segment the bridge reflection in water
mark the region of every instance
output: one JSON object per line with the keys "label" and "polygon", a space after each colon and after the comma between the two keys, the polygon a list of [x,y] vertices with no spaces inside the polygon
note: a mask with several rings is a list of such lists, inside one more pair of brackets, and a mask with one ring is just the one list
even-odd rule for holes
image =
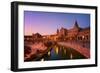
{"label": "bridge reflection in water", "polygon": [[62,46],[56,45],[52,46],[54,47],[47,47],[52,50],[48,51],[49,52],[45,54],[40,60],[42,61],[55,60],[64,60],[77,59],[85,59],[87,58],[75,50],[71,48],[67,48]]}

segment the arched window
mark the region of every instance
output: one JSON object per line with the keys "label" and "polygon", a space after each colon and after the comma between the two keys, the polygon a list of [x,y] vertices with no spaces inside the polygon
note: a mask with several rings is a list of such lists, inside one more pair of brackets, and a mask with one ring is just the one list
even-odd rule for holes
{"label": "arched window", "polygon": [[82,40],[82,36],[80,36],[80,40]]}
{"label": "arched window", "polygon": [[86,37],[87,41],[89,39],[87,34]]}
{"label": "arched window", "polygon": [[82,36],[78,36],[78,38],[77,38],[79,41],[82,40]]}

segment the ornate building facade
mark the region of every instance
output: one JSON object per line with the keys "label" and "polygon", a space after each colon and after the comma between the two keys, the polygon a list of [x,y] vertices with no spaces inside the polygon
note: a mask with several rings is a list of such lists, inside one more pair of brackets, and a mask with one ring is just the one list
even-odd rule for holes
{"label": "ornate building facade", "polygon": [[85,42],[90,42],[90,28],[89,27],[85,28],[80,28],[76,20],[73,28],[68,30],[68,29],[62,27],[61,29],[57,29],[57,35],[58,35],[57,39],[60,40],[65,41],[63,40],[68,41],[85,41],[83,42],[87,41]]}
{"label": "ornate building facade", "polygon": [[50,40],[55,41],[79,41],[86,42],[90,42],[90,27],[84,28],[79,27],[78,23],[77,22],[76,20],[75,23],[73,27],[74,28],[68,29],[61,27],[61,29],[57,29],[56,34],[46,35],[42,35],[38,33],[34,34],[31,35],[33,36],[24,36],[24,40],[26,41],[30,40],[31,41],[41,40],[40,41]]}

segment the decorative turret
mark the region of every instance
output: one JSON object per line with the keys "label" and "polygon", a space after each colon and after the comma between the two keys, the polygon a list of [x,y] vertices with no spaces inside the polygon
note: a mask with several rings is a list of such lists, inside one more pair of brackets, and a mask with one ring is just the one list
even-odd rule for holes
{"label": "decorative turret", "polygon": [[73,35],[77,34],[80,30],[80,28],[76,20],[73,27],[73,28],[69,30],[70,32],[71,34],[71,32],[75,32],[75,34],[73,33]]}
{"label": "decorative turret", "polygon": [[77,21],[75,21],[74,28],[79,28]]}
{"label": "decorative turret", "polygon": [[57,29],[57,34],[59,34],[59,29]]}

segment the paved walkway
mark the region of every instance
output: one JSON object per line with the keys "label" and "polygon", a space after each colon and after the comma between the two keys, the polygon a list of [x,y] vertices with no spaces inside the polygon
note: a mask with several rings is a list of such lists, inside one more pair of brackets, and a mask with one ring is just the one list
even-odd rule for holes
{"label": "paved walkway", "polygon": [[90,58],[90,49],[88,48],[86,48],[82,46],[77,43],[73,43],[63,42],[58,42],[59,45],[72,48],[77,51],[83,55],[87,58]]}

